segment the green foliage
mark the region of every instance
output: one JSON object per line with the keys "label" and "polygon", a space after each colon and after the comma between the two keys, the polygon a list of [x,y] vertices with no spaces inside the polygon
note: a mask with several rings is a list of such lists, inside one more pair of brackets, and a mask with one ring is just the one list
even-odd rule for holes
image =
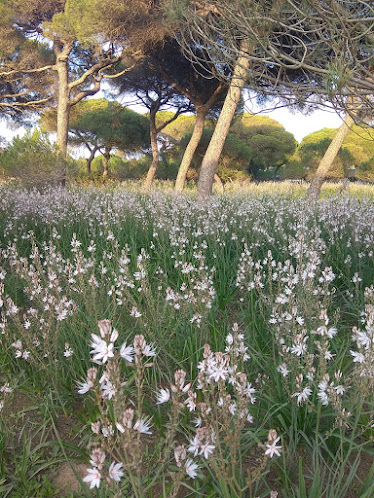
{"label": "green foliage", "polygon": [[[90,99],[81,101],[72,109],[69,126],[69,140],[72,145],[78,146],[85,145],[91,147],[97,146],[102,149],[106,148],[109,149],[116,148],[125,152],[138,152],[149,147],[149,121],[145,116],[126,108],[117,102],[104,99]],[[56,121],[56,110],[48,110],[43,116],[40,122],[42,128],[49,132],[56,131],[57,126]]]}
{"label": "green foliage", "polygon": [[[217,172],[221,179],[226,181],[227,180],[236,178],[239,170],[241,173],[240,177],[247,176],[246,171],[252,156],[252,151],[242,140],[230,132],[226,139],[222,154],[219,162],[219,166]],[[204,128],[204,130],[198,147],[195,153],[192,163],[192,168],[188,175],[189,178],[196,178],[201,163],[212,136],[214,130],[210,128]],[[186,133],[178,144],[182,154],[189,143],[192,133]]]}
{"label": "green foliage", "polygon": [[60,183],[64,175],[65,167],[73,168],[70,160],[64,160],[56,154],[56,148],[50,141],[47,134],[36,129],[32,132],[27,132],[23,138],[15,137],[11,143],[0,157],[0,165],[8,176],[20,180],[23,186],[40,188],[46,186]]}
{"label": "green foliage", "polygon": [[[352,129],[348,134],[329,173],[329,177],[334,178],[342,178],[347,176],[350,169],[356,168],[355,175],[358,179],[370,181],[374,180],[374,165],[372,159],[374,156],[374,130],[370,128],[365,129],[354,125]],[[337,130],[325,128],[309,135],[302,140],[297,152],[298,159],[302,164],[308,177],[312,175],[330,144]]]}
{"label": "green foliage", "polygon": [[44,37],[52,39],[61,38],[67,40],[78,40],[88,45],[97,42],[97,34],[100,29],[100,17],[96,17],[98,4],[97,0],[67,0],[62,10],[55,13],[51,21],[47,21],[43,22],[43,27]]}
{"label": "green foliage", "polygon": [[[235,119],[227,136],[217,172],[221,179],[225,181],[236,179],[244,180],[250,178],[249,173],[256,177],[265,174],[258,171],[268,170],[265,176],[271,178],[279,167],[284,164],[296,148],[296,142],[292,134],[288,132],[276,121],[266,116],[244,113]],[[191,138],[195,117],[191,116],[184,116],[179,118],[165,129],[165,134],[171,136],[173,140],[179,140],[179,147],[181,155]],[[188,174],[189,178],[197,177],[198,170],[213,132],[213,122],[208,119],[199,145],[192,163],[192,169]]]}
{"label": "green foliage", "polygon": [[[96,151],[110,153],[114,149],[126,153],[140,153],[149,148],[149,122],[147,117],[124,107],[117,102],[104,99],[89,99],[80,102],[72,108],[69,126],[69,143],[74,146],[84,146],[95,155]],[[56,131],[56,110],[52,109],[44,113],[40,121],[42,128],[50,132]],[[123,169],[123,163],[118,158],[110,162],[110,169],[115,177],[122,179],[132,177],[130,173]],[[103,172],[103,163],[102,158],[94,163],[98,166],[92,168],[92,178],[96,179],[98,171]],[[120,161],[122,173],[117,174],[112,171],[113,164]],[[87,171],[82,175],[87,178]]]}
{"label": "green foliage", "polygon": [[[180,141],[187,133],[191,136],[194,126],[196,118],[195,115],[180,115],[177,119],[168,125],[162,130],[162,134],[176,142]],[[159,120],[162,121],[166,121],[168,115],[173,113],[163,111],[158,114],[156,121],[157,125]],[[206,126],[208,122],[206,119]]]}
{"label": "green foliage", "polygon": [[[147,173],[151,161],[150,156],[146,155],[139,159],[125,160],[118,156],[112,155],[109,161],[109,171],[110,169],[112,179],[123,180],[127,179],[134,180],[138,180]],[[103,173],[104,169],[103,162],[104,164],[104,157],[99,154],[92,162],[92,172],[91,177],[99,179]]]}
{"label": "green foliage", "polygon": [[292,158],[286,162],[287,164],[279,169],[279,174],[281,179],[302,179],[306,178],[307,174],[307,170],[299,159]]}
{"label": "green foliage", "polygon": [[279,167],[286,162],[289,157],[293,154],[296,148],[296,142],[294,136],[285,130],[281,124],[267,116],[244,113],[241,118],[235,121],[232,126],[230,131],[240,138],[252,150],[251,173],[256,176],[259,170],[263,170],[270,169],[273,173]]}
{"label": "green foliage", "polygon": [[[91,143],[96,143],[101,147],[109,149],[116,148],[123,151],[130,152],[135,152],[149,147],[149,123],[146,117],[139,114],[134,111],[127,109],[116,102],[107,102],[107,105],[100,108],[101,104],[93,103],[98,107],[92,110],[88,110],[78,115],[76,120],[72,120],[70,127],[71,132],[75,135],[75,143],[77,144],[80,140],[80,135],[83,134],[85,140],[81,140],[82,145],[91,138]],[[83,107],[89,108],[91,100],[82,102]]]}

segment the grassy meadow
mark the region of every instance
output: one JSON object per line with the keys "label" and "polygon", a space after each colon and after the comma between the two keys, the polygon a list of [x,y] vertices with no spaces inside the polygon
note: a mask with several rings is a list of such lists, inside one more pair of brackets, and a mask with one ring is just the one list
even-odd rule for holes
{"label": "grassy meadow", "polygon": [[305,200],[306,185],[295,183],[266,183],[238,188],[230,185],[204,206],[196,204],[194,190],[178,196],[164,185],[144,196],[134,184],[101,188],[52,189],[40,192],[0,186],[0,497],[225,497],[373,498],[374,494],[374,187],[353,184],[344,192],[339,185],[325,185],[321,200],[314,205]]}

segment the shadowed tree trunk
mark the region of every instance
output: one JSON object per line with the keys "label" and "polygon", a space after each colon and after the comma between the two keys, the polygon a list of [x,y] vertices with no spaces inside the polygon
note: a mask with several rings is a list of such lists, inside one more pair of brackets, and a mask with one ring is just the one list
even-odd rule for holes
{"label": "shadowed tree trunk", "polygon": [[343,123],[337,131],[333,139],[325,153],[317,169],[307,193],[307,198],[314,201],[318,200],[322,184],[325,180],[326,176],[334,161],[346,137],[354,123],[354,119],[348,114],[347,114]]}
{"label": "shadowed tree trunk", "polygon": [[110,149],[106,148],[103,154],[104,159],[103,164],[103,169],[104,167],[103,173],[103,177],[104,179],[108,176],[109,168],[110,153]]}
{"label": "shadowed tree trunk", "polygon": [[249,66],[249,60],[245,54],[248,50],[249,45],[247,40],[241,41],[241,50],[244,54],[239,57],[236,63],[228,92],[213,134],[202,163],[198,183],[198,190],[197,199],[200,203],[208,200],[211,196],[214,177],[225,141],[243,89]]}
{"label": "shadowed tree trunk", "polygon": [[90,150],[90,154],[88,158],[86,160],[86,168],[87,174],[91,174],[92,170],[91,168],[92,162],[98,149],[98,147],[94,147],[93,149],[88,149]]}

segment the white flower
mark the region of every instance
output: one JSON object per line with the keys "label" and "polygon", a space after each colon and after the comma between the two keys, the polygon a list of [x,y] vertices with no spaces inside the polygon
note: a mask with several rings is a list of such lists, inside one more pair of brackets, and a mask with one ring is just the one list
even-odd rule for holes
{"label": "white flower", "polygon": [[93,469],[90,468],[86,470],[88,474],[83,480],[83,481],[89,483],[90,487],[91,490],[95,487],[99,488],[100,485],[101,475],[98,469],[97,468],[93,468]]}
{"label": "white flower", "polygon": [[189,391],[188,393],[188,397],[184,402],[188,408],[190,412],[195,411],[196,407],[196,398],[197,396],[195,392]]}
{"label": "white flower", "polygon": [[67,357],[71,357],[74,353],[73,349],[71,347],[70,348],[68,343],[66,343],[65,346],[64,357],[69,358]]}
{"label": "white flower", "polygon": [[108,438],[108,437],[113,435],[114,434],[113,427],[110,425],[106,427],[102,427],[101,431],[103,436],[103,437]]}
{"label": "white flower", "polygon": [[226,341],[229,346],[233,344],[233,336],[230,332],[226,337]]}
{"label": "white flower", "polygon": [[195,457],[198,453],[200,448],[200,442],[197,436],[196,436],[191,440],[189,441],[190,445],[187,451],[193,453]]}
{"label": "white flower", "polygon": [[306,352],[307,348],[306,344],[304,343],[300,343],[292,346],[291,351],[291,353],[298,355],[296,356],[301,356]]}
{"label": "white flower", "polygon": [[297,397],[297,404],[300,405],[305,401],[308,399],[312,392],[312,391],[309,387],[305,387],[301,392],[296,392],[292,394],[292,397]]}
{"label": "white flower", "polygon": [[115,423],[115,424],[118,431],[122,433],[126,432],[125,431],[125,427],[123,426],[124,425],[118,422]]}
{"label": "white flower", "polygon": [[149,435],[153,433],[150,430],[151,426],[150,419],[143,418],[137,420],[133,428],[139,432],[139,433],[146,434],[148,434]]}
{"label": "white flower", "polygon": [[195,478],[197,475],[198,465],[194,463],[192,459],[187,459],[185,463],[185,468],[186,472],[190,478],[195,479]]}
{"label": "white flower", "polygon": [[92,381],[91,380],[87,380],[87,382],[79,382],[77,385],[79,394],[84,394],[88,392],[94,385]]}
{"label": "white flower", "polygon": [[205,459],[209,459],[208,458],[213,452],[215,448],[215,446],[210,444],[207,441],[206,443],[201,445],[200,454],[204,456]]}
{"label": "white flower", "polygon": [[126,361],[131,362],[129,363],[133,362],[134,348],[133,346],[127,346],[126,343],[123,343],[120,349],[120,356]]}
{"label": "white flower", "polygon": [[209,377],[214,379],[215,382],[218,382],[220,379],[225,380],[226,380],[228,374],[228,370],[222,365],[218,366],[215,366],[214,370],[213,367]]}
{"label": "white flower", "polygon": [[144,356],[151,357],[155,356],[156,355],[156,351],[153,349],[153,345],[146,344],[144,347],[142,352]]}
{"label": "white flower", "polygon": [[234,415],[236,411],[236,403],[234,403],[236,402],[232,403],[228,406],[230,407],[228,408],[231,415]]}
{"label": "white flower", "polygon": [[333,358],[335,355],[336,354],[332,354],[330,351],[326,351],[324,355],[325,360],[328,360],[326,361],[333,359]]}
{"label": "white flower", "polygon": [[195,426],[196,427],[200,427],[202,423],[202,420],[200,416],[198,416],[192,421]]}
{"label": "white flower", "polygon": [[246,387],[242,390],[242,394],[244,395],[250,400],[251,404],[254,404],[256,402],[256,398],[254,395],[257,391],[252,385],[251,383],[247,383]]}
{"label": "white flower", "polygon": [[337,329],[334,327],[332,327],[327,330],[326,335],[329,339],[332,339],[337,333]]}
{"label": "white flower", "polygon": [[160,389],[157,396],[157,404],[160,404],[168,402],[170,398],[170,393],[169,389],[165,388],[167,389]]}
{"label": "white flower", "polygon": [[246,419],[248,423],[252,423],[254,422],[254,418],[250,413],[248,414]]}
{"label": "white flower", "polygon": [[137,318],[141,317],[142,315],[135,306],[133,307],[132,308],[132,309],[130,313],[130,316]]}
{"label": "white flower", "polygon": [[277,367],[277,371],[282,374],[283,377],[287,377],[289,373],[289,371],[286,364],[284,363],[283,363]]}
{"label": "white flower", "polygon": [[1,392],[5,394],[9,394],[13,392],[13,388],[11,388],[9,383],[5,383],[0,389],[0,393]]}
{"label": "white flower", "polygon": [[122,463],[118,463],[112,462],[112,463],[109,468],[109,477],[113,480],[117,482],[119,482],[124,473],[121,469],[122,469],[123,465]]}
{"label": "white flower", "polygon": [[275,444],[280,440],[280,437],[277,437],[272,443],[268,443],[266,444],[266,448],[265,455],[269,455],[270,459],[271,458],[274,456],[280,456],[280,452],[283,446]]}
{"label": "white flower", "polygon": [[362,353],[351,350],[350,351],[350,352],[353,357],[353,362],[364,363],[365,359],[365,357]]}
{"label": "white flower", "polygon": [[343,395],[345,393],[346,389],[341,385],[339,385],[335,387],[336,393],[339,395]]}
{"label": "white flower", "polygon": [[370,347],[370,343],[371,341],[369,337],[366,333],[367,332],[358,331],[356,335],[355,339],[359,347],[363,347],[366,349],[368,349]]}
{"label": "white flower", "polygon": [[115,397],[116,391],[116,389],[114,385],[109,381],[106,382],[106,383],[101,386],[102,391],[102,395],[103,397],[107,397],[110,401],[114,395]]}
{"label": "white flower", "polygon": [[102,360],[102,363],[106,363],[107,359],[114,356],[113,349],[113,343],[106,344],[108,343],[102,339],[95,334],[91,334],[92,341],[90,347],[93,348],[90,353],[94,355],[92,359],[96,362]]}
{"label": "white flower", "polygon": [[321,390],[317,395],[320,400],[322,405],[324,406],[328,406],[329,402],[329,400],[326,391]]}

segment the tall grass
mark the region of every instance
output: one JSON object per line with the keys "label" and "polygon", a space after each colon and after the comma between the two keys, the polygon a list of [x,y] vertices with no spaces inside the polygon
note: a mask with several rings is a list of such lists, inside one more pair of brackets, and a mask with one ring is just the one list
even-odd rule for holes
{"label": "tall grass", "polygon": [[[98,322],[106,318],[119,331],[119,341],[130,344],[139,335],[154,345],[157,355],[141,376],[142,415],[151,417],[158,440],[148,436],[138,441],[138,465],[142,470],[142,479],[130,469],[119,433],[111,443],[113,461],[122,462],[126,471],[119,482],[100,480],[100,497],[124,493],[130,496],[271,496],[369,496],[374,489],[372,469],[374,425],[373,382],[374,375],[373,300],[374,203],[372,187],[351,185],[348,193],[340,193],[339,186],[326,185],[321,202],[311,206],[304,200],[306,185],[290,183],[250,185],[241,190],[230,186],[203,208],[195,203],[193,193],[181,195],[159,190],[145,197],[134,188],[54,190],[27,192],[2,186],[0,205],[0,270],[1,336],[0,363],[5,376],[0,388],[2,425],[8,427],[13,401],[21,391],[45,406],[57,429],[47,437],[57,438],[61,458],[81,458],[82,451],[89,457],[88,439],[100,444],[90,425],[105,416],[114,422],[116,399],[101,398],[100,385],[95,397],[78,395],[76,387],[92,364],[90,352],[91,334],[98,334]],[[215,428],[215,451],[207,458],[198,454],[199,471],[193,480],[173,456],[175,450],[194,436],[193,412],[179,406],[178,419],[169,419],[173,405],[156,406],[156,392],[172,383],[176,370],[184,370],[200,412],[205,403],[211,404],[215,417],[204,422]],[[253,422],[240,425],[237,408],[243,402],[235,398],[235,384],[217,385],[221,393],[216,400],[210,380],[206,388],[195,392],[205,344],[210,344],[212,351],[228,354],[232,327],[237,322],[250,359],[238,367],[256,391],[256,402],[243,405]],[[0,440],[0,453],[7,456],[1,468],[4,494],[16,489],[9,472],[19,467],[6,441]],[[134,377],[120,361],[115,375],[124,376],[123,394],[135,405],[140,401]],[[72,417],[75,429],[69,441],[57,431],[59,417]],[[264,451],[274,443],[269,430],[276,430],[282,447],[281,456],[270,458]],[[224,391],[236,405],[224,417],[216,406]],[[53,486],[53,470],[48,470],[48,478],[41,485],[42,493]],[[167,451],[162,473],[154,470],[162,451]],[[220,428],[232,426],[232,440],[225,440]],[[163,440],[170,450],[161,450]],[[49,466],[56,469],[58,457]],[[81,480],[85,494],[90,492]]]}

